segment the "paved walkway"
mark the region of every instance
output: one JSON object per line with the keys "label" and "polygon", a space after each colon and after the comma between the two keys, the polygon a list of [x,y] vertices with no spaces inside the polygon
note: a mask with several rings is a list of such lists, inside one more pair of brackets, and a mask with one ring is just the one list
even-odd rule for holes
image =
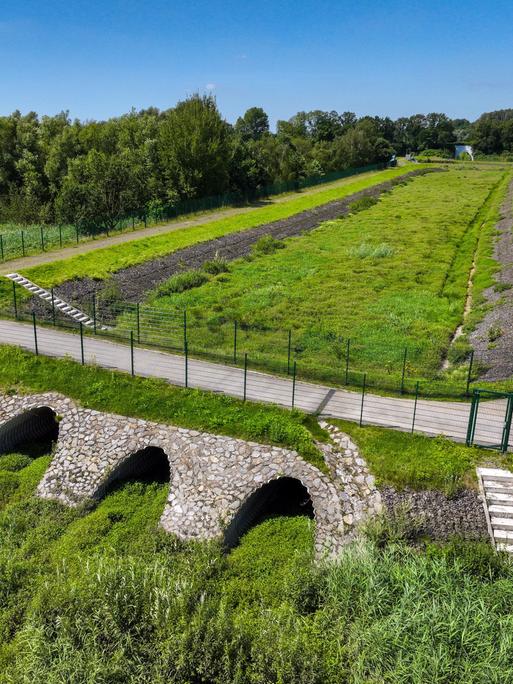
{"label": "paved walkway", "polygon": [[[362,414],[363,423],[411,432],[415,407],[414,400],[366,394],[363,401],[363,414],[361,393],[298,381],[295,390],[295,406],[303,411],[358,422]],[[416,431],[431,435],[443,434],[457,441],[465,441],[469,416],[470,403],[419,400],[416,409],[414,427]],[[244,374],[242,369],[189,358],[188,367],[188,386],[221,393],[241,398],[244,391]],[[136,347],[134,355],[135,375],[162,378],[175,385],[183,386],[185,381],[185,362],[183,356]],[[274,403],[288,408],[292,405],[292,380],[254,371],[248,371],[246,393],[247,400]],[[130,346],[96,337],[84,336],[85,363],[131,372]],[[59,358],[67,356],[80,362],[82,356],[79,335],[49,328],[37,327],[38,353]],[[502,401],[481,403],[474,440],[481,444],[499,444],[503,426],[504,410]],[[0,320],[0,343],[15,345],[34,351],[34,332],[31,324]]]}

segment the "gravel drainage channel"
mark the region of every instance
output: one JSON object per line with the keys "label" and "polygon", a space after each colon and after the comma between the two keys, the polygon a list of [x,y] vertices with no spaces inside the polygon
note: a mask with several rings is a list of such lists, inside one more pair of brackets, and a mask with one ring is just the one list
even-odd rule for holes
{"label": "gravel drainage channel", "polygon": [[[141,302],[147,293],[177,273],[199,268],[207,261],[212,260],[217,255],[229,261],[248,255],[254,243],[263,236],[270,235],[277,239],[281,239],[298,236],[315,228],[325,221],[332,220],[348,215],[352,203],[361,198],[367,196],[375,198],[414,177],[442,170],[437,168],[415,170],[396,178],[337,200],[294,215],[287,218],[199,243],[176,251],[168,255],[120,270],[112,274],[112,286],[121,293],[124,302]],[[55,288],[55,295],[67,301],[85,301],[104,286],[105,282],[85,277],[68,281]],[[39,301],[33,301],[35,311],[46,309],[45,304]]]}

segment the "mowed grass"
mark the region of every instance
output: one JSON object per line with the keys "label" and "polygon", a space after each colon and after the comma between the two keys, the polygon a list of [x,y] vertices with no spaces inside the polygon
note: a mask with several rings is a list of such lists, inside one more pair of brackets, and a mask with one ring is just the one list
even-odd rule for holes
{"label": "mowed grass", "polygon": [[311,208],[346,196],[372,186],[397,177],[424,165],[409,165],[365,175],[360,179],[350,178],[349,182],[316,192],[294,195],[289,200],[277,202],[251,211],[203,224],[192,226],[154,237],[138,239],[126,243],[28,269],[24,270],[24,275],[41,285],[47,287],[55,286],[67,280],[86,276],[101,279],[107,278],[112,272],[168,254],[181,248],[230,233],[245,230],[272,221],[281,219]]}
{"label": "mowed grass", "polygon": [[[26,464],[25,456],[6,456],[0,460],[0,671],[5,682],[94,684],[98,682],[204,684],[280,682],[284,684],[367,684],[374,682],[425,684],[508,682],[513,679],[513,564],[485,544],[429,544],[421,551],[407,547],[398,537],[363,540],[346,547],[335,562],[312,565],[314,523],[306,518],[272,518],[251,529],[230,556],[223,555],[217,543],[184,543],[157,528],[169,486],[127,482],[94,508],[71,509],[31,496],[50,459],[46,455]],[[9,486],[4,486],[3,475],[10,476]]]}
{"label": "mowed grass", "polygon": [[[377,205],[339,220],[327,222],[309,234],[285,241],[285,246],[273,253],[231,263],[228,272],[213,277],[200,287],[166,296],[162,286],[149,301],[156,306],[187,309],[189,353],[216,350],[229,355],[233,348],[233,321],[239,321],[238,352],[247,352],[251,361],[274,361],[282,368],[287,366],[288,330],[292,330],[292,352],[302,373],[331,379],[344,376],[347,338],[351,338],[350,369],[369,372],[369,380],[400,374],[405,350],[407,346],[407,376],[436,377],[453,332],[462,319],[469,272],[480,234],[486,225],[486,248],[478,252],[485,262],[486,280],[490,280],[489,256],[493,223],[509,177],[499,170],[454,169],[413,179],[382,197]],[[480,263],[475,277],[480,278]]]}

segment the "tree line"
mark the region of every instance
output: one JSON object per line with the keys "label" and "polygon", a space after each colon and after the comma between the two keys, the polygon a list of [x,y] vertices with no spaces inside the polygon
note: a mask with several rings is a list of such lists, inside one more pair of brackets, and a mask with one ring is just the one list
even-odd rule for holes
{"label": "tree line", "polygon": [[34,112],[23,115],[18,111],[0,118],[0,221],[80,224],[86,230],[113,228],[122,216],[160,213],[162,208],[189,199],[232,193],[244,198],[272,183],[297,180],[354,167],[387,161],[393,153],[448,148],[456,140],[479,136],[479,149],[486,153],[513,150],[513,109],[503,120],[494,113],[484,115],[474,124],[462,119],[453,121],[444,114],[417,115],[396,119],[366,116],[359,118],[352,112],[319,111],[299,112],[288,120],[278,121],[276,133],[270,132],[268,115],[259,107],[250,108],[232,125],[224,120],[212,96],[194,95],[163,112],[153,107],[104,121],[72,121],[67,112],[41,118]]}

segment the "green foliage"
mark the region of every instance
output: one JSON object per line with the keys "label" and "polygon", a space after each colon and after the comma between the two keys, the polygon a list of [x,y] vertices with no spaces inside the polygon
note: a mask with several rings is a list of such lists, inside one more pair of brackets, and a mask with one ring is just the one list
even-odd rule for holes
{"label": "green foliage", "polygon": [[260,256],[262,255],[273,254],[276,250],[285,248],[285,243],[281,240],[276,239],[271,235],[265,235],[258,239],[258,240],[252,247],[251,252],[253,256]]}
{"label": "green foliage", "polygon": [[502,336],[503,332],[500,326],[494,325],[488,329],[488,338],[489,342],[494,342]]}
{"label": "green foliage", "polygon": [[356,213],[368,209],[378,203],[378,198],[369,196],[364,196],[357,200],[356,200],[349,205],[350,213]]}
{"label": "green foliage", "polygon": [[423,684],[502,682],[513,678],[511,607],[513,596],[513,564],[488,546],[454,541],[446,545],[428,544],[426,554],[410,548],[403,542],[407,536],[398,522],[382,522],[381,533],[345,547],[336,561],[312,565],[314,523],[306,518],[273,518],[251,529],[232,553],[224,557],[216,543],[183,543],[156,528],[168,489],[163,485],[129,483],[109,495],[94,511],[71,509],[29,496],[9,503],[0,514],[0,668],[5,682],[89,682],[208,684],[280,682],[286,684],[367,683],[371,681]]}
{"label": "green foliage", "polygon": [[228,262],[225,258],[216,253],[214,259],[207,261],[203,263],[202,268],[206,273],[213,275],[217,275],[221,273],[229,272]]}
{"label": "green foliage", "polygon": [[334,424],[338,425],[353,438],[358,445],[362,455],[368,464],[379,483],[399,488],[410,487],[416,489],[437,489],[452,494],[465,487],[467,483],[475,483],[475,466],[481,462],[489,462],[494,456],[491,452],[473,447],[469,448],[451,441],[441,436],[433,438],[418,434],[411,434],[383,428],[367,426],[362,427],[346,421],[332,420]]}
{"label": "green foliage", "polygon": [[30,456],[22,454],[5,454],[0,456],[0,471],[9,471],[14,472],[20,470],[24,468],[31,463],[32,460]]}
{"label": "green foliage", "polygon": [[208,275],[201,271],[197,270],[190,270],[173,276],[157,289],[156,297],[163,297],[175,293],[180,293],[193,288],[200,286],[209,280]]}
{"label": "green foliage", "polygon": [[98,367],[84,366],[67,359],[59,360],[32,354],[13,347],[0,345],[0,387],[35,391],[57,391],[79,401],[83,406],[128,416],[135,416],[161,422],[264,442],[279,444],[297,450],[304,458],[320,468],[326,470],[322,456],[313,443],[312,436],[305,424],[306,416],[298,411],[288,411],[275,406],[246,402],[215,393],[176,387],[155,379],[133,378],[126,374],[105,370]]}

